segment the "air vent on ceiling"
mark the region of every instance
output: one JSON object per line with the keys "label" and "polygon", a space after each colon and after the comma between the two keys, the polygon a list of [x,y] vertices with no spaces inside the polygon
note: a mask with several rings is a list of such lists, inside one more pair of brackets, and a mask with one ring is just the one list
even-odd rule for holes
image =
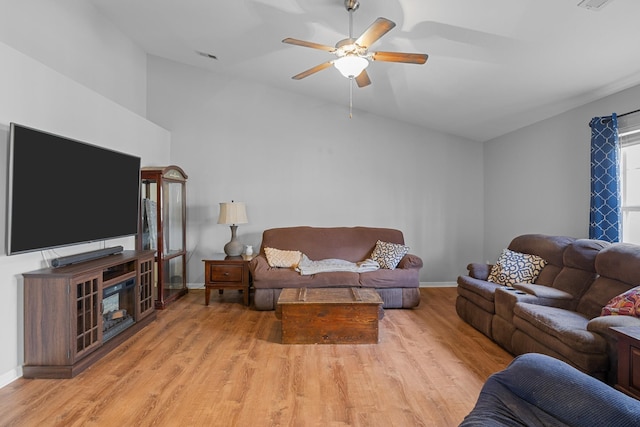
{"label": "air vent on ceiling", "polygon": [[200,51],[196,51],[197,54],[206,58],[218,60],[217,56],[214,55],[210,53]]}
{"label": "air vent on ceiling", "polygon": [[595,11],[599,11],[612,1],[613,0],[583,0],[577,5],[580,7],[590,10]]}

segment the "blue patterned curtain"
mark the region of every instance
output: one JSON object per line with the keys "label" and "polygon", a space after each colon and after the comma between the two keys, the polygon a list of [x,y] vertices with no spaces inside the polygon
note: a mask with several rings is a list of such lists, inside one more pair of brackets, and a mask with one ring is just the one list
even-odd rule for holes
{"label": "blue patterned curtain", "polygon": [[598,239],[610,242],[619,242],[621,238],[621,202],[620,179],[620,150],[617,126],[617,117],[615,113],[610,116],[593,118],[590,123],[591,131],[591,196],[590,217],[589,238]]}

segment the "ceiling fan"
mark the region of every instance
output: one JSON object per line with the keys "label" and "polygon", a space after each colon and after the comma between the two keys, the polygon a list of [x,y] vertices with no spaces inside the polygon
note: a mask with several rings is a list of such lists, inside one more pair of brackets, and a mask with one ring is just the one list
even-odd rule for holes
{"label": "ceiling fan", "polygon": [[349,13],[349,37],[340,41],[333,47],[321,44],[290,38],[286,38],[281,42],[326,51],[334,54],[337,58],[315,66],[292,77],[297,81],[334,65],[343,76],[356,81],[358,87],[366,87],[372,83],[365,69],[371,61],[396,62],[418,64],[424,64],[428,58],[427,54],[392,52],[369,52],[369,47],[394,27],[395,23],[385,18],[377,18],[357,39],[353,38],[352,30],[353,24],[353,12],[359,8],[359,0],[344,0],[345,7]]}

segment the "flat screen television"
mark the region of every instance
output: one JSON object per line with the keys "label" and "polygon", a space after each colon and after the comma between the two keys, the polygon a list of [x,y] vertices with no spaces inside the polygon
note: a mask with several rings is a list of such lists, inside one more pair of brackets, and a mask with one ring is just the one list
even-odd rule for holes
{"label": "flat screen television", "polygon": [[10,128],[8,192],[7,203],[7,255],[15,254],[134,235],[138,233],[138,217],[140,198],[140,158],[134,156],[56,135],[17,124],[11,123]]}

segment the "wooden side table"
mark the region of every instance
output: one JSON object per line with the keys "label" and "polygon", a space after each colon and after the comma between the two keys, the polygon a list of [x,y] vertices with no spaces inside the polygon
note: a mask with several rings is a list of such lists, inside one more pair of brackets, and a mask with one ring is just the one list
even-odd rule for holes
{"label": "wooden side table", "polygon": [[634,326],[628,327],[616,327],[610,328],[618,335],[618,375],[616,388],[637,399],[640,399],[640,327]]}
{"label": "wooden side table", "polygon": [[205,305],[209,305],[210,297],[210,293],[212,289],[218,289],[220,294],[225,290],[240,290],[243,292],[244,304],[248,306],[249,302],[250,284],[251,282],[248,264],[252,257],[241,256],[233,257],[227,256],[223,253],[214,255],[208,259],[203,259],[205,270],[204,278],[205,282]]}

